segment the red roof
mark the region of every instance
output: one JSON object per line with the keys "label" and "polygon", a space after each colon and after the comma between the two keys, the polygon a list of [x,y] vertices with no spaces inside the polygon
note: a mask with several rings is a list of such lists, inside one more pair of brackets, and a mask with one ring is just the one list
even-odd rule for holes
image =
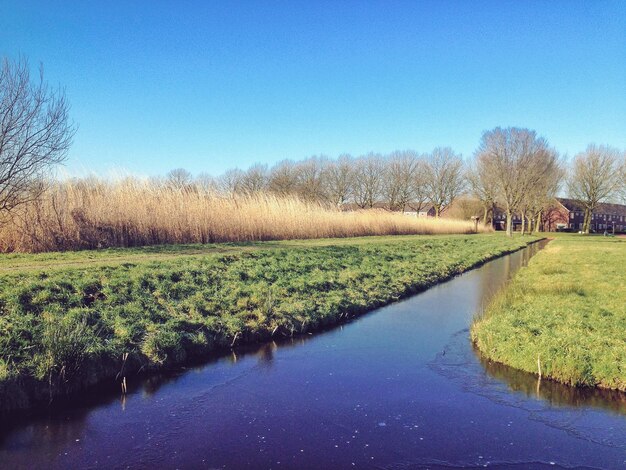
{"label": "red roof", "polygon": [[[596,214],[601,214],[622,216],[626,216],[626,205],[617,204],[609,203],[599,203],[594,212]],[[574,211],[583,212],[584,210],[584,205],[580,201],[572,199],[564,198],[556,198],[558,202],[566,208],[570,212]]]}

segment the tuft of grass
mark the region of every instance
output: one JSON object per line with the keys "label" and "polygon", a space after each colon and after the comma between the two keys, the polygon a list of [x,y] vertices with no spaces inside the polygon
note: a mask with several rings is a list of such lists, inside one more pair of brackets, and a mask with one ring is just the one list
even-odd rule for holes
{"label": "tuft of grass", "polygon": [[[94,265],[62,265],[44,272],[29,268],[0,274],[0,390],[13,390],[12,394],[21,397],[19,402],[9,401],[10,393],[0,393],[0,410],[29,404],[50,394],[68,393],[105,379],[114,380],[123,368],[126,376],[140,370],[161,369],[203,357],[217,349],[295,335],[326,327],[430,286],[504,253],[518,249],[537,239],[530,237],[510,239],[498,234],[481,235],[420,236],[393,238],[344,239],[333,244],[313,240],[290,246],[259,244],[253,249],[243,247],[194,255],[171,256],[128,263],[122,261],[108,266],[104,260]],[[30,258],[24,254],[20,261],[32,267]]]}
{"label": "tuft of grass", "polygon": [[626,239],[573,235],[558,237],[530,261],[529,266],[520,270],[509,286],[496,297],[481,317],[477,318],[471,329],[471,338],[486,358],[529,372],[538,373],[538,359],[544,376],[575,386],[595,386],[626,391],[626,286],[624,271],[626,267]]}

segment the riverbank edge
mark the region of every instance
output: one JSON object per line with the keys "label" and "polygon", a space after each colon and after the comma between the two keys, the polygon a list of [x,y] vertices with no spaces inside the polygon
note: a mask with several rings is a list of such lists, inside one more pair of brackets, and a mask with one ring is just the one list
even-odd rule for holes
{"label": "riverbank edge", "polygon": [[[66,387],[58,386],[54,388],[52,382],[41,381],[31,377],[18,376],[0,382],[0,416],[13,417],[17,414],[49,408],[55,400],[61,398],[66,401],[80,394],[103,386],[113,391],[119,388],[125,377],[144,378],[154,374],[177,370],[187,365],[197,365],[230,351],[235,347],[257,345],[272,340],[272,336],[266,337],[251,331],[252,334],[239,340],[236,346],[224,347],[217,342],[201,351],[189,351],[183,360],[173,359],[162,365],[147,364],[139,358],[129,358],[120,365],[120,361],[103,358],[99,361],[93,360],[83,363],[83,368],[88,371],[83,380]],[[350,305],[349,311],[343,311],[333,317],[329,321],[314,328],[306,328],[298,332],[293,332],[289,335],[283,334],[284,338],[294,338],[305,334],[325,331],[346,323],[367,313],[424,291],[436,285],[443,283],[501,257],[517,252],[545,239],[545,237],[535,236],[527,239],[525,244],[513,249],[505,249],[466,267],[430,282],[418,282],[406,286],[404,291],[395,296],[363,306]]]}
{"label": "riverbank edge", "polygon": [[[538,356],[532,367],[518,367],[512,364],[512,360],[498,360],[480,337],[479,330],[481,322],[484,318],[497,313],[492,311],[497,303],[501,302],[510,291],[516,288],[516,279],[519,275],[519,271],[494,297],[481,314],[475,317],[470,328],[470,340],[475,351],[479,354],[482,359],[536,376],[538,381],[545,380],[553,381],[570,387],[581,388],[598,389],[623,393],[626,397],[626,385],[619,387],[612,386],[601,381],[593,384],[585,383],[582,377],[565,380],[558,376],[564,372],[558,368],[552,373],[545,373],[545,363],[542,370],[541,358]],[[552,243],[556,238],[546,237],[545,240]]]}

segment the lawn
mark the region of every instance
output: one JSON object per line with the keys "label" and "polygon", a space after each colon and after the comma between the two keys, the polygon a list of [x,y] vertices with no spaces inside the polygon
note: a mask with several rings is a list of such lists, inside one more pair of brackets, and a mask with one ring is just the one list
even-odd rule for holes
{"label": "lawn", "polygon": [[60,270],[101,266],[113,266],[125,263],[142,263],[194,257],[200,258],[210,255],[241,253],[249,251],[337,246],[355,246],[376,244],[397,243],[408,241],[418,241],[449,239],[466,239],[466,235],[393,235],[389,236],[374,236],[335,238],[306,239],[228,243],[156,245],[128,248],[108,248],[104,249],[38,253],[34,254],[22,253],[0,254],[0,275],[18,272]]}
{"label": "lawn", "polygon": [[597,236],[584,236],[576,234],[559,235],[531,260],[528,267],[521,269],[507,288],[499,294],[486,311],[473,325],[471,335],[479,350],[489,359],[526,371],[538,374],[540,366],[542,375],[571,385],[595,386],[626,391],[626,239]]}
{"label": "lawn", "polygon": [[136,372],[170,367],[203,357],[214,350],[298,334],[326,327],[439,282],[536,239],[531,237],[508,239],[501,234],[376,237],[243,244],[193,245],[29,255],[5,255],[0,260],[0,409],[25,407],[41,398],[74,391],[106,379],[119,381],[123,376],[132,377]]}

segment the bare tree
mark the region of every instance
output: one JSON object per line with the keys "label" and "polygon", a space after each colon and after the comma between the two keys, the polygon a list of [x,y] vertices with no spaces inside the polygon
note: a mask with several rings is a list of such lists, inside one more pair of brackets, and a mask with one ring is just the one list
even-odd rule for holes
{"label": "bare tree", "polygon": [[397,211],[404,211],[406,207],[413,199],[415,195],[415,186],[417,181],[417,177],[416,173],[418,169],[419,160],[416,154],[411,151],[395,151],[386,160],[384,166],[384,178],[382,186],[382,190],[383,196],[389,206],[390,210]]}
{"label": "bare tree", "polygon": [[562,163],[552,172],[547,174],[542,192],[535,193],[535,198],[531,206],[531,216],[534,221],[531,232],[536,233],[543,230],[543,221],[545,212],[550,210],[559,191],[561,189],[562,183],[565,177],[565,170]]}
{"label": "bare tree", "polygon": [[464,196],[460,196],[451,204],[445,212],[445,217],[453,219],[457,219],[468,220],[480,213],[483,209],[483,205],[479,200],[474,197]]}
{"label": "bare tree", "polygon": [[522,236],[526,231],[526,227],[531,232],[537,232],[541,224],[542,213],[553,203],[554,198],[559,190],[564,173],[562,165],[558,155],[556,151],[547,148],[545,151],[539,152],[536,155],[527,171],[526,179],[530,182],[524,192],[518,211],[521,217],[522,224],[521,228]]}
{"label": "bare tree", "polygon": [[200,172],[196,177],[194,181],[195,185],[201,193],[208,194],[214,194],[218,189],[218,183],[214,177],[208,173],[204,172]]}
{"label": "bare tree", "polygon": [[584,152],[578,154],[574,159],[568,182],[570,196],[580,201],[584,207],[583,233],[589,233],[592,215],[598,204],[614,196],[619,185],[619,171],[621,154],[618,149],[606,146],[590,144]]}
{"label": "bare tree", "polygon": [[174,169],[167,173],[165,182],[166,186],[173,189],[180,190],[186,190],[190,188],[192,184],[193,178],[192,174],[187,170],[182,168]]}
{"label": "bare tree", "polygon": [[390,211],[395,211],[399,209],[399,201],[402,182],[402,164],[399,152],[395,152],[383,160],[383,179],[381,197],[386,203]]}
{"label": "bare tree", "polygon": [[428,173],[427,163],[428,155],[425,154],[417,157],[417,165],[414,174],[414,178],[412,184],[412,193],[410,202],[418,213],[425,207],[429,200]]}
{"label": "bare tree", "polygon": [[542,158],[551,151],[545,138],[537,136],[535,131],[512,127],[503,129],[499,127],[483,133],[477,153],[484,171],[493,177],[497,188],[497,198],[504,206],[506,214],[506,229],[507,235],[512,236],[513,227],[512,222],[512,215],[519,210],[526,193],[540,183],[544,169],[543,165],[551,159]]}
{"label": "bare tree", "polygon": [[268,181],[268,190],[277,195],[284,196],[297,193],[298,177],[296,165],[290,160],[283,160],[272,167],[269,174]]}
{"label": "bare tree", "polygon": [[460,155],[454,153],[450,147],[443,148],[435,148],[428,158],[426,165],[426,185],[428,190],[430,202],[432,203],[435,210],[435,217],[439,217],[442,212],[461,194],[464,189],[464,168],[463,161]]}
{"label": "bare tree", "polygon": [[267,165],[255,164],[241,174],[239,190],[244,193],[249,194],[253,194],[261,192],[267,188],[268,180],[268,170]]}
{"label": "bare tree", "polygon": [[354,159],[349,155],[343,154],[335,161],[330,162],[325,168],[322,176],[325,188],[325,192],[331,203],[339,208],[348,201],[352,193],[354,180]]}
{"label": "bare tree", "polygon": [[626,150],[622,154],[622,162],[620,168],[618,180],[618,191],[622,201],[626,203]]}
{"label": "bare tree", "polygon": [[233,195],[242,191],[242,186],[241,184],[243,176],[243,170],[236,168],[234,169],[230,169],[221,175],[217,180],[217,185],[220,191],[225,194],[229,195]]}
{"label": "bare tree", "polygon": [[0,70],[0,215],[8,213],[17,206],[39,197],[44,187],[41,183],[45,174],[53,165],[60,164],[65,160],[75,132],[75,127],[69,121],[69,105],[62,89],[51,90],[43,78],[43,67],[40,66],[38,79],[31,79],[29,64],[24,58],[14,61],[4,58]]}
{"label": "bare tree", "polygon": [[472,194],[480,201],[483,212],[483,225],[487,225],[488,218],[491,213],[491,220],[493,224],[493,212],[496,200],[496,182],[494,176],[489,170],[488,165],[485,164],[483,160],[486,157],[482,154],[476,153],[468,168],[466,176]]}
{"label": "bare tree", "polygon": [[323,174],[324,168],[327,162],[327,158],[323,156],[318,157],[314,156],[300,162],[296,165],[298,178],[297,191],[300,198],[310,201],[320,202],[325,200],[326,196],[323,181]]}
{"label": "bare tree", "polygon": [[362,208],[372,208],[380,198],[383,185],[383,163],[381,155],[372,153],[365,156],[359,157],[356,161],[354,187],[354,198],[357,205]]}

